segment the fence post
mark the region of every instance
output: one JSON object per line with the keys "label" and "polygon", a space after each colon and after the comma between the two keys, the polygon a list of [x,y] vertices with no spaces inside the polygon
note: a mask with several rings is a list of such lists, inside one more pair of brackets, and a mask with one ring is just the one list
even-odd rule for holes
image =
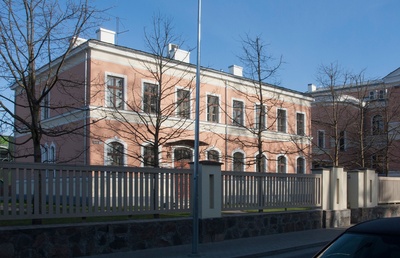
{"label": "fence post", "polygon": [[[199,193],[198,200],[199,208],[198,210],[200,219],[221,217],[222,205],[222,184],[221,167],[222,163],[213,161],[200,161],[199,165],[198,184],[199,182],[198,190],[199,188],[198,195]],[[190,165],[193,166],[193,164]]]}
{"label": "fence post", "polygon": [[313,174],[322,174],[322,192],[321,194],[322,198],[323,220],[323,227],[327,228],[345,226],[350,225],[350,210],[347,209],[347,172],[340,167],[333,167],[329,168],[312,169]]}
{"label": "fence post", "polygon": [[355,208],[372,207],[377,206],[378,202],[378,179],[377,175],[374,170],[368,169],[363,169],[359,170],[348,171],[348,193],[349,207],[353,209]]}

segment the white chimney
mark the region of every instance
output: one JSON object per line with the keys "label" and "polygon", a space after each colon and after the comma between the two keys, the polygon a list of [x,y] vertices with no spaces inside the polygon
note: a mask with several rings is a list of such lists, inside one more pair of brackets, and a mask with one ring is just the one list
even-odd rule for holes
{"label": "white chimney", "polygon": [[74,37],[70,40],[73,41],[73,46],[72,46],[73,48],[78,46],[86,42],[87,40],[82,38],[76,37]]}
{"label": "white chimney", "polygon": [[190,61],[190,52],[183,50],[179,49],[179,46],[175,44],[171,44],[171,42],[168,46],[168,51],[169,57],[175,60],[184,62],[189,63]]}
{"label": "white chimney", "polygon": [[114,44],[115,44],[115,34],[117,34],[113,31],[102,28],[100,28],[100,29],[96,31],[97,35],[97,39],[103,42]]}
{"label": "white chimney", "polygon": [[317,87],[317,86],[311,83],[309,84],[308,85],[308,92],[312,92],[316,91]]}
{"label": "white chimney", "polygon": [[242,77],[243,75],[243,68],[239,66],[235,65],[232,65],[228,67],[230,73],[234,75]]}

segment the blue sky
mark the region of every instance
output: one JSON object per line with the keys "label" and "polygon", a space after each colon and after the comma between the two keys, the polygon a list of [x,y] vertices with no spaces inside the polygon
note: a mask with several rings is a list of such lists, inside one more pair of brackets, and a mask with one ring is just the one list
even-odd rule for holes
{"label": "blue sky", "polygon": [[[240,37],[247,33],[253,36],[259,35],[268,46],[269,53],[277,58],[282,56],[285,63],[279,71],[278,78],[282,87],[305,92],[309,83],[316,83],[317,68],[322,64],[336,62],[345,69],[357,73],[364,69],[367,79],[381,78],[400,66],[400,1],[395,0],[260,0],[202,0],[202,23],[201,66],[227,71],[227,67],[233,64],[241,65],[237,56],[241,54],[241,46]],[[197,0],[98,0],[96,3],[99,8],[113,7],[103,15],[109,20],[103,22],[102,27],[116,31],[116,17],[120,17],[119,31],[127,31],[118,36],[118,44],[137,49],[144,50],[143,37],[143,27],[151,27],[152,16],[158,12],[173,19],[176,33],[186,39],[186,45],[180,48],[196,47],[197,39]],[[196,52],[193,51],[191,61],[195,62]]]}

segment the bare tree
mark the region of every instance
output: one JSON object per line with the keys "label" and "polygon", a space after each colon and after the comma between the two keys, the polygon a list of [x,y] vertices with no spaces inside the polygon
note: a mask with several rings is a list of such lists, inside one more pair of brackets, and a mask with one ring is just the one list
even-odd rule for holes
{"label": "bare tree", "polygon": [[350,79],[350,73],[342,70],[342,68],[336,63],[331,63],[328,65],[321,65],[318,70],[318,82],[325,89],[323,94],[318,95],[314,108],[318,109],[312,119],[313,126],[325,129],[327,133],[326,137],[329,142],[325,143],[330,145],[330,148],[316,144],[319,149],[317,153],[313,153],[315,159],[318,159],[318,155],[324,158],[328,157],[330,165],[335,166],[339,166],[339,161],[340,151],[343,147],[344,133],[353,121],[349,116],[349,114],[353,114],[348,110],[353,105],[351,101],[349,101],[350,96],[345,94],[342,90],[348,86]]}
{"label": "bare tree", "polygon": [[[240,86],[236,88],[232,86],[237,94],[246,99],[246,108],[235,106],[241,103],[233,103],[233,106],[227,102],[225,106],[229,107],[234,111],[231,113],[225,110],[227,118],[232,121],[232,124],[246,130],[253,138],[239,137],[231,137],[227,140],[238,144],[245,148],[257,148],[256,160],[250,163],[256,164],[256,170],[261,172],[265,170],[265,166],[264,153],[272,151],[266,147],[268,142],[263,134],[272,127],[275,127],[278,119],[274,112],[271,112],[272,108],[283,106],[283,102],[279,97],[279,89],[271,85],[267,86],[267,82],[276,78],[277,73],[283,62],[281,56],[278,60],[267,52],[267,45],[262,40],[260,36],[253,37],[246,35],[242,40],[242,50],[243,54],[239,57],[244,66],[245,72],[245,76],[252,80],[252,87],[245,88]],[[247,124],[244,123],[244,117],[246,117]],[[269,124],[265,123],[268,119]]]}
{"label": "bare tree", "polygon": [[[191,109],[193,99],[194,77],[193,73],[189,73],[190,65],[184,61],[190,53],[184,51],[181,60],[172,57],[184,42],[174,31],[172,20],[160,14],[153,16],[152,28],[144,30],[144,38],[147,49],[150,54],[150,60],[141,61],[139,65],[131,65],[136,77],[133,84],[129,85],[130,97],[118,104],[125,106],[124,110],[119,106],[114,106],[114,112],[111,114],[112,118],[109,122],[110,128],[118,128],[115,132],[121,135],[129,135],[128,141],[138,148],[129,150],[127,155],[139,161],[146,166],[160,167],[159,155],[162,151],[161,147],[183,138],[189,134],[193,116]],[[142,80],[146,81],[142,86]]]}
{"label": "bare tree", "polygon": [[[75,87],[82,84],[82,81],[74,81],[62,73],[67,59],[80,35],[93,25],[90,21],[96,13],[86,1],[26,0],[22,1],[2,0],[0,4],[0,76],[12,85],[16,95],[15,99],[5,95],[1,95],[0,107],[7,115],[2,122],[12,127],[15,133],[22,135],[27,135],[22,142],[16,143],[21,145],[31,142],[33,147],[24,151],[23,156],[33,156],[34,162],[41,162],[41,141],[43,136],[55,137],[76,132],[77,128],[66,128],[62,126],[49,128],[44,125],[43,120],[50,110],[54,111],[58,109],[76,108],[65,103],[55,104],[48,103],[49,94],[59,85],[67,87]],[[9,106],[13,105],[18,112],[14,112]]]}

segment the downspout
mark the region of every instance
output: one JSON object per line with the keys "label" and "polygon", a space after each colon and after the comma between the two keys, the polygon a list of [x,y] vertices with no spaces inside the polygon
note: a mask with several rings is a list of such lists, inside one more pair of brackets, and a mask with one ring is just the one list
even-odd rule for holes
{"label": "downspout", "polygon": [[88,88],[87,90],[88,85],[87,81],[88,77],[88,51],[86,48],[85,52],[85,56],[84,75],[84,127],[83,134],[84,140],[83,138],[84,161],[84,165],[87,165],[88,163],[87,158],[88,160],[88,156],[87,153],[88,153],[87,146],[88,148],[87,127],[88,112],[87,101],[87,96]]}
{"label": "downspout", "polygon": [[226,80],[225,82],[225,117],[225,162],[224,160],[225,166],[225,171],[226,171],[230,170],[228,168],[228,123],[227,106],[227,90],[228,84]]}

